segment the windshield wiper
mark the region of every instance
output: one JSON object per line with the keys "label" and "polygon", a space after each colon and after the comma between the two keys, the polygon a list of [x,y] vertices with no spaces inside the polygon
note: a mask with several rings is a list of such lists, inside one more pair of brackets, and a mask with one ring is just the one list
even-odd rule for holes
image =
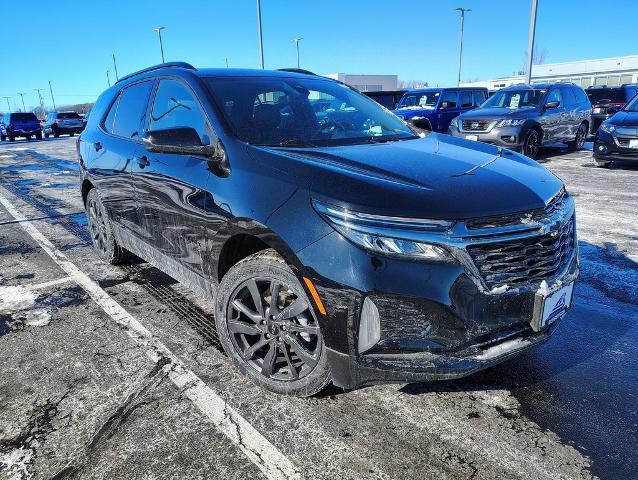
{"label": "windshield wiper", "polygon": [[277,144],[276,146],[291,147],[316,147],[318,146],[314,144],[300,139],[287,139]]}
{"label": "windshield wiper", "polygon": [[407,136],[393,137],[375,136],[371,136],[367,138],[367,142],[370,143],[382,143],[393,142],[410,139],[419,138],[416,136]]}

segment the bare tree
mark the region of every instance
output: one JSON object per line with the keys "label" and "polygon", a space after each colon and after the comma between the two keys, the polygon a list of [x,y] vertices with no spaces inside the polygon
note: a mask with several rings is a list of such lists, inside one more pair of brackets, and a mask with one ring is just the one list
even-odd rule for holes
{"label": "bare tree", "polygon": [[[543,47],[537,47],[534,51],[532,58],[532,65],[540,65],[545,63],[550,54],[548,49]],[[521,69],[520,74],[523,75],[526,73],[527,63],[527,50],[524,55],[523,68]]]}
{"label": "bare tree", "polygon": [[427,81],[413,80],[399,80],[398,83],[398,88],[401,89],[411,89],[428,87],[429,83]]}

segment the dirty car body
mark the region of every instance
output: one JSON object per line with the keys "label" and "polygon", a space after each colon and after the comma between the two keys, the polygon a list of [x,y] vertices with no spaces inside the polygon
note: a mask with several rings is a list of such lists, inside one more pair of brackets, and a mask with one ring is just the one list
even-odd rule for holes
{"label": "dirty car body", "polygon": [[[574,202],[560,180],[527,157],[489,145],[438,134],[416,135],[400,120],[351,88],[328,79],[300,73],[239,70],[198,70],[185,64],[159,66],[121,80],[98,99],[79,141],[82,193],[85,200],[93,188],[100,192],[118,244],[157,266],[211,301],[220,303],[220,289],[241,258],[268,248],[281,257],[302,286],[318,324],[333,383],[349,389],[368,384],[457,378],[504,360],[546,340],[569,307],[578,267]],[[191,126],[201,134],[201,150],[180,151],[179,145],[159,153],[151,144],[155,124],[166,127],[156,108],[169,85],[191,95],[174,108],[185,110],[180,127],[200,108],[202,113]],[[341,106],[318,113],[310,106],[314,98]],[[122,108],[136,119],[119,126],[112,108]],[[132,97],[137,109],[125,102]]]}

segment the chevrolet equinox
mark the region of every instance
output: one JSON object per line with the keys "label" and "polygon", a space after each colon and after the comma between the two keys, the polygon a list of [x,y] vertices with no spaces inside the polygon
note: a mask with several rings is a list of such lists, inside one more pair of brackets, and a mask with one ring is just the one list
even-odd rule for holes
{"label": "chevrolet equinox", "polygon": [[151,67],[123,78],[99,97],[78,142],[81,192],[96,253],[112,265],[126,260],[131,253],[158,267],[215,305],[214,323],[221,344],[234,365],[259,385],[277,393],[305,396],[319,392],[330,382],[348,389],[370,384],[458,378],[508,359],[546,340],[570,306],[578,267],[574,202],[561,181],[542,166],[524,156],[499,147],[436,133],[415,133],[405,122],[349,86],[307,72],[221,69],[197,69],[182,62]]}

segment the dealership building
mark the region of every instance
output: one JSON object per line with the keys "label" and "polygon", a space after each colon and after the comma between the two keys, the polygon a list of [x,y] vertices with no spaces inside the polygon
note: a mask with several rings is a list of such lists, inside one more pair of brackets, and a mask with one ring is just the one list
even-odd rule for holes
{"label": "dealership building", "polygon": [[[585,88],[592,86],[614,86],[631,83],[638,83],[638,55],[627,56],[569,62],[534,65],[532,69],[532,82],[547,82],[566,81],[575,83]],[[463,82],[460,86],[485,87],[491,90],[497,90],[515,84],[525,83],[525,75],[512,76],[474,82]]]}
{"label": "dealership building", "polygon": [[356,74],[332,73],[323,75],[325,77],[340,81],[363,92],[370,91],[386,91],[397,90],[398,80],[398,75],[372,75]]}

